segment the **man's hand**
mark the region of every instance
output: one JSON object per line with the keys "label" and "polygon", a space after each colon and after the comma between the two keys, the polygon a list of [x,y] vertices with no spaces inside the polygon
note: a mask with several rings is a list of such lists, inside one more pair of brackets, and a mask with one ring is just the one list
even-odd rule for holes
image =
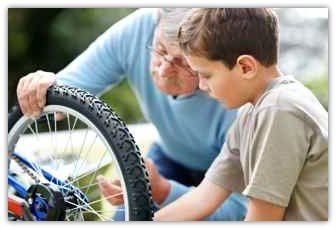
{"label": "man's hand", "polygon": [[120,182],[120,180],[117,180],[111,181],[105,178],[104,176],[100,175],[97,177],[98,185],[102,195],[108,200],[110,204],[115,205],[119,205],[123,204],[123,199],[122,190]]}
{"label": "man's hand", "polygon": [[18,100],[21,110],[25,116],[32,117],[32,116],[36,117],[40,115],[44,106],[46,102],[46,92],[48,88],[56,82],[56,76],[54,73],[41,71],[36,71],[25,76],[21,78],[18,84],[17,89],[17,94]]}
{"label": "man's hand", "polygon": [[[145,159],[146,168],[149,174],[149,179],[151,184],[153,200],[158,204],[162,203],[170,192],[171,186],[168,180],[159,174],[153,162],[149,159]],[[123,204],[123,199],[121,186],[119,180],[115,180],[111,181],[107,179],[103,176],[98,176],[97,179],[100,190],[103,196],[108,199],[109,202],[113,205],[118,205]]]}

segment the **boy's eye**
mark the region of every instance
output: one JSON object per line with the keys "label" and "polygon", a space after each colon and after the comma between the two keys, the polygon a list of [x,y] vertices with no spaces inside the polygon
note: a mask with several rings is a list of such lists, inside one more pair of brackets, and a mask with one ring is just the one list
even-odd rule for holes
{"label": "boy's eye", "polygon": [[208,79],[212,76],[210,74],[198,73],[197,74],[199,78],[201,78],[206,79]]}

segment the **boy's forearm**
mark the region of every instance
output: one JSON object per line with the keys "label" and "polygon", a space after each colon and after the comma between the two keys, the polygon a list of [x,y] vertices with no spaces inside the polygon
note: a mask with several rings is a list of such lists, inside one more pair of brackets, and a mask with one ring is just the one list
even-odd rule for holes
{"label": "boy's forearm", "polygon": [[259,199],[254,198],[250,198],[249,201],[247,213],[245,220],[246,221],[282,221],[284,218],[285,212],[285,208]]}
{"label": "boy's forearm", "polygon": [[203,214],[207,214],[202,212],[201,211],[202,207],[201,200],[199,196],[197,188],[193,190],[192,190],[184,195],[182,197],[155,213],[154,218],[155,221],[173,221],[194,220],[198,220],[202,219]]}
{"label": "boy's forearm", "polygon": [[198,187],[194,189],[187,193],[177,200],[155,213],[154,218],[155,221],[182,221],[201,220],[209,215],[230,195],[230,191],[222,188],[207,181],[203,181]]}

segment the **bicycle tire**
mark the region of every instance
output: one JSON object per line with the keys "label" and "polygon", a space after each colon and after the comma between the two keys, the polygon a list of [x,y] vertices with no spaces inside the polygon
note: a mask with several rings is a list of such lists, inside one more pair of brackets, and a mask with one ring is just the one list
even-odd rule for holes
{"label": "bicycle tire", "polygon": [[[55,85],[50,87],[47,91],[46,107],[56,105],[69,108],[78,112],[90,120],[101,133],[112,149],[125,182],[126,189],[126,193],[128,200],[128,219],[131,221],[148,221],[152,220],[153,214],[153,203],[151,193],[151,189],[144,161],[141,156],[139,148],[136,144],[134,139],[125,124],[109,106],[96,97],[84,90],[68,86],[63,86]],[[13,127],[23,116],[20,109],[17,107],[10,112],[8,119],[8,134]],[[14,144],[17,139],[8,139],[9,142],[14,140]]]}

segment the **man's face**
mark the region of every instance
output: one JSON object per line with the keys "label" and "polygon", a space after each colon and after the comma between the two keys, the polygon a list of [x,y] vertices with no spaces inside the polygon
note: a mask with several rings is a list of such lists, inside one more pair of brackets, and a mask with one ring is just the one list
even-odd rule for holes
{"label": "man's face", "polygon": [[151,68],[153,80],[157,87],[164,93],[171,95],[179,95],[192,94],[198,87],[198,79],[193,72],[186,61],[177,43],[168,42],[166,39],[161,27],[163,23],[160,23],[156,29],[153,41],[152,49]]}

